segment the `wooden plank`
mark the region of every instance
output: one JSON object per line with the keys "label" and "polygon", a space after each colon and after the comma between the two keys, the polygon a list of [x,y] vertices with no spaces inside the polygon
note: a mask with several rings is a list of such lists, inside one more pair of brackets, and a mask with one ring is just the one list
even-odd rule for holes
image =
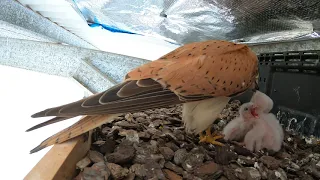
{"label": "wooden plank", "polygon": [[75,176],[76,168],[76,163],[84,157],[90,148],[91,142],[91,138],[92,130],[91,132],[79,136],[60,144],[55,144],[45,155],[33,168],[26,176],[24,179],[27,180],[60,180],[71,179]]}

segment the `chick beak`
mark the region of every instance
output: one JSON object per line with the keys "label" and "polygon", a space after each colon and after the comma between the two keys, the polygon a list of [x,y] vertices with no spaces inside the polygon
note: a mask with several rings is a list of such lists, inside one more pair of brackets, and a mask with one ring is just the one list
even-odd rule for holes
{"label": "chick beak", "polygon": [[257,107],[256,108],[255,106],[251,108],[250,111],[250,112],[252,115],[253,116],[256,118],[258,118],[259,117],[256,111]]}

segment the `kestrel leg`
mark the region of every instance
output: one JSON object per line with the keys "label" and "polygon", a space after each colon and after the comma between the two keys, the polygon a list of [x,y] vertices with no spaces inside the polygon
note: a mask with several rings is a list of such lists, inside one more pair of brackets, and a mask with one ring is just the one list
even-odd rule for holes
{"label": "kestrel leg", "polygon": [[202,133],[198,134],[200,135],[200,141],[198,142],[205,142],[213,144],[213,145],[224,146],[224,144],[215,140],[219,139],[224,137],[221,135],[216,135],[219,134],[215,131],[214,133],[211,133],[211,126],[208,128],[207,129],[205,135]]}

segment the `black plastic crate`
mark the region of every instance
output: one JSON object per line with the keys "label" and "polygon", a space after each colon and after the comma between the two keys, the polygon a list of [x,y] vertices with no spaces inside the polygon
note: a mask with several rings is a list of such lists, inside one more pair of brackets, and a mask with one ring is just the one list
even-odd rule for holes
{"label": "black plastic crate", "polygon": [[313,135],[317,137],[320,137],[320,70],[320,50],[315,51],[300,51],[282,52],[262,53],[258,55],[259,65],[259,90],[269,95],[274,102],[274,107],[271,111],[278,116],[277,117],[286,130],[291,130],[302,135],[307,136]]}

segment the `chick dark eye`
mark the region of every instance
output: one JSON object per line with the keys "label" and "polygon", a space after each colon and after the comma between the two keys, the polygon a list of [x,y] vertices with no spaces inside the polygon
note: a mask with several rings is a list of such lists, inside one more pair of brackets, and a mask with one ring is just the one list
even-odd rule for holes
{"label": "chick dark eye", "polygon": [[244,108],[244,111],[248,111],[248,108]]}

